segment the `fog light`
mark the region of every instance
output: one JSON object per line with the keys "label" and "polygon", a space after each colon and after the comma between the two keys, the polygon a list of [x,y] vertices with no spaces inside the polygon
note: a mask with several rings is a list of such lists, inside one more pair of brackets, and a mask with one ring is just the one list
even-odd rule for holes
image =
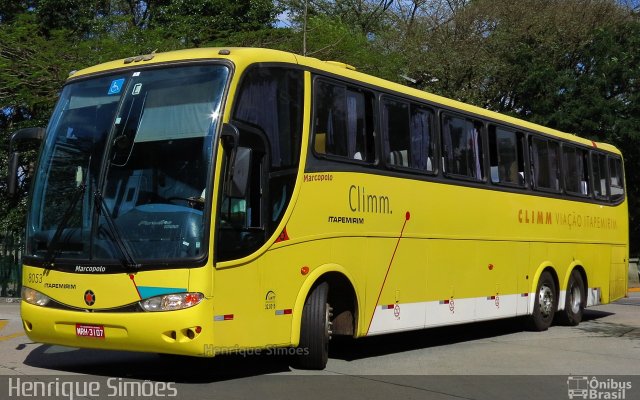
{"label": "fog light", "polygon": [[51,299],[49,297],[38,291],[28,287],[23,287],[21,294],[22,300],[26,301],[27,303],[42,306],[46,306]]}
{"label": "fog light", "polygon": [[184,309],[192,307],[200,303],[204,296],[202,293],[177,293],[166,295],[153,297],[139,302],[142,308],[147,311],[170,311]]}

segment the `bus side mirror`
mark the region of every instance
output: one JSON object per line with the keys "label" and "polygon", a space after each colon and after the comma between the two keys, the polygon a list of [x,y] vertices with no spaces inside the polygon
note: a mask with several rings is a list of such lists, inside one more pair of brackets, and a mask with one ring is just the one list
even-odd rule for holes
{"label": "bus side mirror", "polygon": [[230,154],[233,152],[238,145],[240,136],[238,129],[233,125],[228,123],[224,123],[222,127],[221,138],[222,146],[227,153]]}
{"label": "bus side mirror", "polygon": [[240,136],[238,129],[234,125],[225,123],[222,128],[221,137],[222,145],[226,153],[228,153],[228,163],[227,174],[225,178],[225,193],[227,197],[236,198],[245,198],[248,190],[252,153],[250,148],[239,146]]}
{"label": "bus side mirror", "polygon": [[20,153],[16,150],[15,150],[19,143],[30,141],[40,141],[43,139],[45,132],[44,128],[37,127],[35,128],[26,128],[19,130],[12,135],[10,141],[10,148],[11,152],[9,160],[8,171],[8,180],[7,184],[8,188],[8,192],[10,196],[14,196],[17,194],[18,182],[18,173]]}
{"label": "bus side mirror", "polygon": [[232,168],[232,173],[230,179],[229,194],[228,192],[229,197],[238,198],[245,198],[248,190],[252,153],[252,149],[245,147],[236,147],[234,161]]}

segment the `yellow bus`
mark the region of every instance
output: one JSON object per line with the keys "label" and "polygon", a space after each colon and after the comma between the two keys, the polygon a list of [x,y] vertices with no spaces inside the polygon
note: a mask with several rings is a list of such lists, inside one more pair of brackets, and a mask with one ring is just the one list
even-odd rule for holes
{"label": "yellow bus", "polygon": [[44,137],[31,189],[24,263],[21,312],[26,333],[33,341],[74,347],[127,350],[208,357],[240,350],[274,350],[292,355],[299,368],[324,369],[331,335],[365,336],[525,315],[531,329],[545,331],[552,323],[579,324],[585,307],[606,303],[624,296],[627,288],[628,224],[622,157],[618,149],[367,75],[350,66],[267,49],[205,48],[132,57],[84,69],[70,75],[46,129],[16,133],[13,140]]}

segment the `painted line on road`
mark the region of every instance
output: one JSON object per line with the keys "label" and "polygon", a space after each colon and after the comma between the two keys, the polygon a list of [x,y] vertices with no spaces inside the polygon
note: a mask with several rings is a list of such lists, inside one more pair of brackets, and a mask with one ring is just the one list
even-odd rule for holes
{"label": "painted line on road", "polygon": [[9,340],[17,337],[24,336],[25,336],[25,332],[19,332],[4,336],[0,336],[0,342],[3,341]]}
{"label": "painted line on road", "polygon": [[[0,342],[8,340],[25,335],[25,332],[17,332],[12,334],[0,336]],[[2,331],[8,323],[10,321],[6,320],[0,320],[0,331]]]}

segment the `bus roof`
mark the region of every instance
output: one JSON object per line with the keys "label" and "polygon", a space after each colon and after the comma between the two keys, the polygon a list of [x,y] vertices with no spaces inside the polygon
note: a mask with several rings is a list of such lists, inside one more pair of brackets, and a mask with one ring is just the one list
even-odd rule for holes
{"label": "bus roof", "polygon": [[452,109],[473,114],[520,127],[525,130],[531,130],[594,147],[620,154],[619,150],[610,144],[593,141],[510,116],[406,86],[357,71],[347,64],[333,61],[324,61],[314,58],[297,55],[289,52],[260,48],[221,47],[217,48],[204,48],[188,49],[130,57],[123,59],[111,61],[86,68],[71,74],[70,80],[83,76],[115,70],[130,69],[143,65],[160,64],[201,60],[226,59],[232,61],[236,66],[241,67],[254,63],[264,62],[297,64],[312,69],[322,71],[401,94],[417,98]]}

